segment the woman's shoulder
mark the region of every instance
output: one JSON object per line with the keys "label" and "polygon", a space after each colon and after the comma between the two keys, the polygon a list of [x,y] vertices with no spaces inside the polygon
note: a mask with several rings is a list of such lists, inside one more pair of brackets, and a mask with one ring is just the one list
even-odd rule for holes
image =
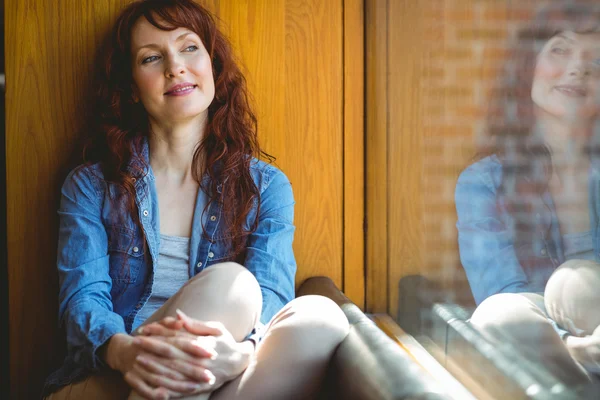
{"label": "woman's shoulder", "polygon": [[471,164],[460,173],[457,183],[457,189],[462,186],[470,185],[484,185],[489,189],[495,191],[500,186],[502,179],[502,165],[499,159],[496,155],[490,155],[479,160]]}
{"label": "woman's shoulder", "polygon": [[261,193],[270,186],[276,183],[290,184],[290,182],[286,175],[279,168],[272,164],[258,159],[254,158],[250,164],[250,171],[255,183],[259,188]]}
{"label": "woman's shoulder", "polygon": [[63,183],[63,190],[76,189],[83,191],[94,191],[97,195],[102,192],[104,187],[103,183],[104,179],[102,170],[99,163],[93,164],[81,164],[72,169],[68,174]]}

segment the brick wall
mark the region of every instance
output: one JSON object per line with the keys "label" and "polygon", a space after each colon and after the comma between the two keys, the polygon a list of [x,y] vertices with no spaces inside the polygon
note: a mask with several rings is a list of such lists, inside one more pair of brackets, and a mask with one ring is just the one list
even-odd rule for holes
{"label": "brick wall", "polygon": [[428,0],[423,10],[424,36],[427,40],[427,47],[423,52],[421,85],[424,95],[423,114],[423,189],[426,194],[423,201],[423,220],[425,236],[424,262],[427,274],[449,287],[458,287],[468,292],[458,254],[454,192],[456,180],[461,170],[471,163],[476,151],[476,145],[485,139],[485,115],[491,89],[495,87],[501,71],[507,61],[508,51],[518,29],[531,21],[537,10],[548,2],[525,0]]}

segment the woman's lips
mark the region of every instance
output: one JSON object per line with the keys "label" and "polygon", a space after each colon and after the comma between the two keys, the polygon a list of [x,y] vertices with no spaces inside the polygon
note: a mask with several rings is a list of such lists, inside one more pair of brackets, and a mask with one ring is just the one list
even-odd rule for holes
{"label": "woman's lips", "polygon": [[580,98],[582,97],[586,97],[587,95],[587,90],[585,87],[576,85],[559,85],[554,88],[563,94],[564,94],[570,97]]}
{"label": "woman's lips", "polygon": [[197,86],[198,85],[191,85],[183,87],[182,87],[165,93],[165,95],[170,96],[183,96],[187,95],[193,91]]}

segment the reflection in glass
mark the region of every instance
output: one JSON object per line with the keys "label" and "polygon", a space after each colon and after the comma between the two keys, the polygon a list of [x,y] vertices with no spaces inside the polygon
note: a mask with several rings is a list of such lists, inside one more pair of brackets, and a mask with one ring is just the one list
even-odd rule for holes
{"label": "reflection in glass", "polygon": [[586,6],[576,5],[547,7],[515,35],[516,42],[505,65],[499,86],[492,91],[486,125],[489,140],[484,143],[472,164],[461,173],[455,189],[460,258],[477,306],[470,322],[498,341],[511,340],[518,349],[545,365],[560,379],[569,384],[589,383],[600,370],[600,266],[600,136],[600,8],[590,4]]}

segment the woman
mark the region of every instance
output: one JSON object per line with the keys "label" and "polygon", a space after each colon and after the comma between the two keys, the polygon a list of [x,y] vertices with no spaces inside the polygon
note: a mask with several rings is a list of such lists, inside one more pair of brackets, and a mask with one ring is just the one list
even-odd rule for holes
{"label": "woman", "polygon": [[310,398],[317,392],[330,356],[348,332],[348,321],[333,301],[319,296],[294,297],[295,258],[292,251],[294,202],[290,182],[280,170],[256,158],[261,152],[257,141],[256,120],[249,106],[245,80],[233,60],[229,44],[217,28],[209,12],[190,0],[149,0],[132,3],[122,11],[115,24],[100,81],[92,139],[83,151],[86,163],[71,171],[62,188],[58,261],[60,284],[60,320],[66,329],[68,353],[63,366],[48,378],[46,387],[51,399],[114,398],[275,399]]}
{"label": "woman", "polygon": [[460,256],[478,307],[470,321],[497,339],[510,337],[523,352],[543,363],[566,382],[575,384],[589,382],[589,373],[599,362],[600,330],[594,331],[600,323],[597,305],[600,300],[600,219],[600,187],[597,138],[600,119],[600,11],[598,6],[548,7],[540,13],[532,25],[518,33],[514,59],[508,65],[495,102],[490,109],[487,127],[494,140],[477,162],[468,167],[459,177],[455,194],[458,222]]}

